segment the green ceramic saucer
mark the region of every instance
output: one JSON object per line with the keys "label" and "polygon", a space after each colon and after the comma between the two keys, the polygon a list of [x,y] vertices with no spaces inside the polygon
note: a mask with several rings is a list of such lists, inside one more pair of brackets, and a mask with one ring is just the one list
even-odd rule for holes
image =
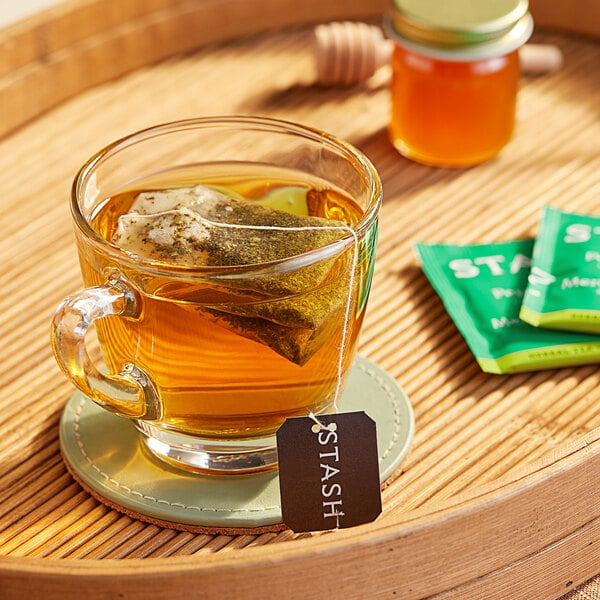
{"label": "green ceramic saucer", "polygon": [[[282,529],[278,478],[276,470],[247,475],[209,476],[184,472],[160,463],[143,451],[134,424],[101,408],[81,393],[77,391],[69,400],[64,410],[60,425],[61,449],[67,466],[76,479],[97,499],[134,517],[168,527],[193,531],[225,531],[229,533]],[[339,412],[364,411],[377,423],[381,483],[391,476],[408,452],[414,429],[414,417],[409,401],[394,379],[378,366],[359,356],[354,364],[339,407]]]}

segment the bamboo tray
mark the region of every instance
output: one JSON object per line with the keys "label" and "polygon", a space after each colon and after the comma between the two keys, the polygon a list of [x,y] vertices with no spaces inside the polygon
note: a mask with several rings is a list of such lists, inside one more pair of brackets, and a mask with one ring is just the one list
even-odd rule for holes
{"label": "bamboo tray", "polygon": [[[599,572],[600,370],[597,365],[505,376],[482,374],[414,259],[411,248],[414,240],[476,242],[534,235],[542,205],[552,204],[574,211],[598,211],[600,186],[599,110],[598,43],[590,39],[540,31],[533,40],[558,44],[565,53],[566,66],[559,74],[522,81],[516,136],[499,158],[477,168],[462,170],[433,169],[403,160],[390,146],[386,133],[388,101],[384,70],[367,84],[337,89],[314,86],[310,24],[335,19],[378,19],[388,4],[369,0],[151,0],[71,0],[0,32],[0,152],[3,295],[0,314],[3,350],[0,371],[0,595],[1,599],[150,598],[176,600],[187,598],[387,598],[551,600]],[[395,376],[413,401],[417,432],[411,452],[383,494],[384,512],[374,524],[323,534],[207,535],[173,531],[137,521],[99,504],[74,482],[59,459],[57,423],[71,388],[53,361],[47,331],[56,304],[80,283],[67,205],[71,178],[86,158],[106,143],[145,126],[190,117],[216,114],[261,114],[294,120],[324,129],[353,142],[371,158],[383,177],[385,194],[376,274],[360,352]]]}

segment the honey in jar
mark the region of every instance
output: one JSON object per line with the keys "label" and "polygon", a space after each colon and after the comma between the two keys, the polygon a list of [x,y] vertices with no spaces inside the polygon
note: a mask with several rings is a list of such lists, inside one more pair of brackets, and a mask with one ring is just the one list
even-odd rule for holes
{"label": "honey in jar", "polygon": [[474,2],[467,0],[394,0],[394,7],[388,22],[388,34],[395,41],[392,63],[390,138],[393,144],[404,156],[422,163],[446,167],[466,167],[483,162],[495,156],[510,140],[514,129],[519,73],[518,48],[530,37],[533,27],[527,0],[498,0],[494,2]]}

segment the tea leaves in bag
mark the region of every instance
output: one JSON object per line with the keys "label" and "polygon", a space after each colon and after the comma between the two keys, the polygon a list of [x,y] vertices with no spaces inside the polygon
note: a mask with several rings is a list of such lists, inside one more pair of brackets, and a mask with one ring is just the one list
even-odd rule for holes
{"label": "tea leaves in bag", "polygon": [[[120,217],[118,227],[112,241],[125,250],[159,261],[192,266],[225,266],[260,265],[303,254],[339,239],[348,233],[348,226],[341,222],[316,217],[293,214],[222,194],[202,186],[151,191],[139,194],[130,212]],[[339,327],[348,296],[351,266],[347,253],[340,250],[327,259],[310,260],[300,269],[279,271],[270,264],[254,269],[251,276],[234,270],[219,284],[231,290],[239,290],[254,296],[256,300],[197,307],[217,323],[243,336],[267,345],[296,364],[303,365],[326,340],[332,328],[327,326],[333,319]]]}

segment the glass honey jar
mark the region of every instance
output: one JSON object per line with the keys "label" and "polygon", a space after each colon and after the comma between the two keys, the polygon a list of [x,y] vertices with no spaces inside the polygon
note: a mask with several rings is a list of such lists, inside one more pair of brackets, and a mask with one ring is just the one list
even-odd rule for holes
{"label": "glass honey jar", "polygon": [[418,162],[442,167],[466,167],[483,162],[498,154],[511,138],[514,126],[519,75],[518,49],[531,35],[534,26],[526,0],[501,0],[487,1],[457,0],[393,0],[393,10],[387,21],[387,33],[394,42],[392,65],[390,138],[401,154]]}

